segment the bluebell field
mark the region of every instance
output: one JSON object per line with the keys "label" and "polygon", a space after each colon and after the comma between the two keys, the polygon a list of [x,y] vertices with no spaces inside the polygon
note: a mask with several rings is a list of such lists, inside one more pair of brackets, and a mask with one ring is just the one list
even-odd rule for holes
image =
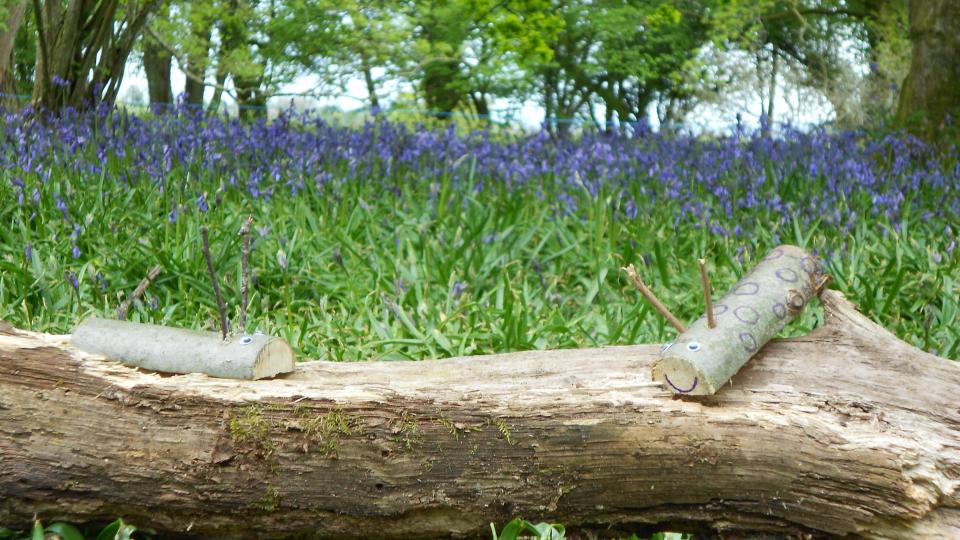
{"label": "bluebell field", "polygon": [[[906,215],[917,214],[924,223],[932,218],[947,220],[960,216],[960,163],[954,150],[942,157],[909,136],[894,134],[876,137],[856,132],[832,133],[825,129],[801,131],[787,127],[774,139],[743,131],[724,138],[663,137],[644,127],[631,126],[616,134],[594,133],[559,141],[544,132],[526,136],[499,137],[483,131],[459,136],[452,124],[445,130],[370,121],[360,129],[336,127],[309,116],[282,115],[275,121],[245,125],[236,120],[190,112],[146,118],[126,114],[96,115],[68,111],[59,118],[32,119],[27,111],[5,114],[0,164],[19,205],[41,205],[46,198],[52,199],[69,224],[69,186],[51,189],[50,178],[63,166],[77,189],[91,189],[94,185],[153,186],[161,193],[172,190],[191,197],[202,211],[208,205],[204,193],[233,189],[253,198],[268,199],[281,191],[297,196],[308,183],[333,190],[346,183],[380,183],[385,196],[398,195],[397,182],[432,183],[448,174],[458,192],[481,192],[492,185],[537,187],[539,202],[564,213],[577,214],[580,193],[595,198],[602,192],[614,193],[618,219],[633,220],[665,203],[676,205],[673,225],[689,224],[725,237],[750,234],[753,228],[781,225],[798,218],[804,228],[817,221],[843,235],[865,220],[900,227]],[[172,221],[182,209],[171,206],[167,211]],[[758,213],[775,215],[773,222],[758,218]],[[189,179],[176,174],[185,167],[192,173]],[[952,239],[949,226],[942,233]]]}
{"label": "bluebell field", "polygon": [[[546,133],[514,134],[407,125],[374,118],[359,127],[338,127],[313,116],[285,114],[271,121],[251,123],[184,110],[142,117],[120,111],[34,115],[26,111],[4,113],[0,137],[0,218],[4,227],[0,315],[15,323],[68,332],[71,318],[109,311],[162,253],[178,253],[197,225],[224,226],[220,242],[235,242],[235,228],[248,212],[257,218],[261,303],[271,294],[265,287],[297,287],[290,265],[317,275],[340,270],[329,290],[305,294],[349,320],[361,321],[363,310],[385,310],[381,321],[388,329],[378,344],[363,349],[361,334],[374,332],[367,323],[352,325],[353,342],[334,344],[321,333],[346,330],[332,326],[305,327],[296,317],[320,317],[297,308],[283,324],[299,328],[294,339],[310,355],[419,357],[518,348],[569,346],[666,339],[667,330],[628,296],[617,266],[638,260],[646,263],[663,288],[696,281],[671,277],[704,253],[714,262],[720,283],[731,283],[756,254],[781,242],[801,243],[826,259],[841,288],[873,316],[919,347],[957,357],[959,336],[956,331],[957,233],[960,228],[960,161],[955,150],[935,150],[904,134],[782,129],[771,138],[746,129],[724,137],[664,135],[642,126],[559,139]],[[534,312],[523,330],[536,338],[499,342],[471,330],[468,313],[497,303],[489,293],[504,285],[533,310],[580,321],[581,329],[554,330]],[[521,236],[525,230],[536,231],[529,248],[507,245],[484,263],[450,261],[442,267],[457,278],[384,270],[382,258],[395,259],[404,241],[421,255],[430,241],[447,257],[463,257],[462,243],[495,252],[508,235]],[[183,257],[179,275],[194,275],[193,281],[169,274],[144,301],[139,318],[205,326],[213,300],[200,298],[202,317],[167,311],[184,291],[205,288],[201,260]],[[472,346],[416,343],[418,332],[433,324],[449,328],[448,313],[421,306],[441,302],[476,302],[473,308],[450,308],[467,318],[454,334],[472,339]],[[590,302],[574,301],[579,290],[563,281],[576,278],[558,262],[600,258],[603,264],[584,266],[585,273],[607,268]],[[592,302],[615,302],[622,318],[643,317],[644,325],[627,334],[614,331],[613,313],[602,324],[587,313]],[[319,216],[314,251],[301,239],[299,252],[289,245]],[[372,229],[343,233],[354,223],[329,217],[353,212]],[[420,282],[443,289],[408,300],[405,295]],[[515,262],[519,270],[502,283],[488,275]],[[502,224],[481,222],[484,207],[510,217]],[[219,262],[232,273],[238,253],[225,247]],[[375,299],[350,304],[350,288],[365,289]],[[672,292],[675,302],[692,304],[698,292]],[[396,315],[396,305],[410,307],[409,322]],[[368,266],[378,270],[368,282],[360,277]],[[483,231],[474,237],[461,232],[473,224]],[[699,308],[694,305],[679,310],[695,317]],[[44,310],[59,310],[64,316],[43,316]]]}

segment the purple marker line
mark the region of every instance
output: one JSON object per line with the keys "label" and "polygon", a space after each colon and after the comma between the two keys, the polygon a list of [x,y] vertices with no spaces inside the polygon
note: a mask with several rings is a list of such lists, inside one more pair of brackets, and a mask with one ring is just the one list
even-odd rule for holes
{"label": "purple marker line", "polygon": [[696,375],[691,387],[685,390],[679,388],[673,384],[670,380],[668,375],[664,373],[664,376],[669,385],[675,390],[680,393],[688,393],[693,391],[697,386],[698,382],[698,378]]}

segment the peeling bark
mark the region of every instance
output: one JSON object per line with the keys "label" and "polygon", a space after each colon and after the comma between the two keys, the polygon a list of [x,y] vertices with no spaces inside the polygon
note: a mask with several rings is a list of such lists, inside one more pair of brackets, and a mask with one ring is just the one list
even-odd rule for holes
{"label": "peeling bark", "polygon": [[803,337],[772,341],[714,397],[679,399],[649,378],[660,347],[653,345],[527,352],[420,362],[303,363],[293,374],[266,381],[226,381],[198,375],[163,376],[130,368],[70,349],[67,337],[31,333],[0,324],[0,524],[27,527],[36,513],[43,520],[101,521],[119,517],[166,535],[244,538],[337,536],[395,538],[479,535],[514,516],[628,530],[653,526],[692,531],[765,531],[821,537],[960,538],[960,412],[956,405],[960,366],[912,348],[859,314],[838,292],[824,292],[828,324]]}

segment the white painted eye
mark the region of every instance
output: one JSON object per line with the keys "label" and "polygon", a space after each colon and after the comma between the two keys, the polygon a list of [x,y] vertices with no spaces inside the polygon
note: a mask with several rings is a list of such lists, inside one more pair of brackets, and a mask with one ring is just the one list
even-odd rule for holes
{"label": "white painted eye", "polygon": [[673,342],[668,342],[663,345],[660,352],[662,353],[669,349],[673,344]]}
{"label": "white painted eye", "polygon": [[249,336],[244,336],[240,341],[241,344],[245,345],[249,344],[253,342],[253,337]]}
{"label": "white painted eye", "polygon": [[690,351],[694,352],[699,351],[702,347],[702,345],[698,342],[693,341],[695,342],[692,342],[688,343],[687,348]]}

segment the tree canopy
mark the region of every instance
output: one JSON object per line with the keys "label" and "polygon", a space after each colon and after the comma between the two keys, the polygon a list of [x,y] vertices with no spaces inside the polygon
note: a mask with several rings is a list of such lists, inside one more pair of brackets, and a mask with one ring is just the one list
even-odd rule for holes
{"label": "tree canopy", "polygon": [[[440,116],[460,113],[486,118],[497,103],[534,103],[544,110],[548,128],[563,132],[563,125],[549,119],[580,119],[606,129],[655,116],[664,124],[682,123],[699,104],[722,101],[737,90],[751,90],[768,122],[777,120],[778,91],[788,86],[813,92],[827,103],[837,124],[850,127],[893,118],[926,138],[937,138],[952,131],[952,118],[960,113],[960,57],[957,42],[960,14],[948,0],[759,0],[753,3],[728,0],[316,0],[0,0],[0,82],[5,96],[29,92],[34,106],[52,109],[114,103],[128,61],[142,66],[151,104],[172,104],[180,93],[187,105],[215,109],[230,95],[245,116],[261,115],[263,106],[294,80],[314,83],[303,94],[315,97],[342,94],[351,80],[364,83],[366,106],[378,109],[389,103],[403,103]],[[174,66],[187,76],[182,89],[170,84]]]}

